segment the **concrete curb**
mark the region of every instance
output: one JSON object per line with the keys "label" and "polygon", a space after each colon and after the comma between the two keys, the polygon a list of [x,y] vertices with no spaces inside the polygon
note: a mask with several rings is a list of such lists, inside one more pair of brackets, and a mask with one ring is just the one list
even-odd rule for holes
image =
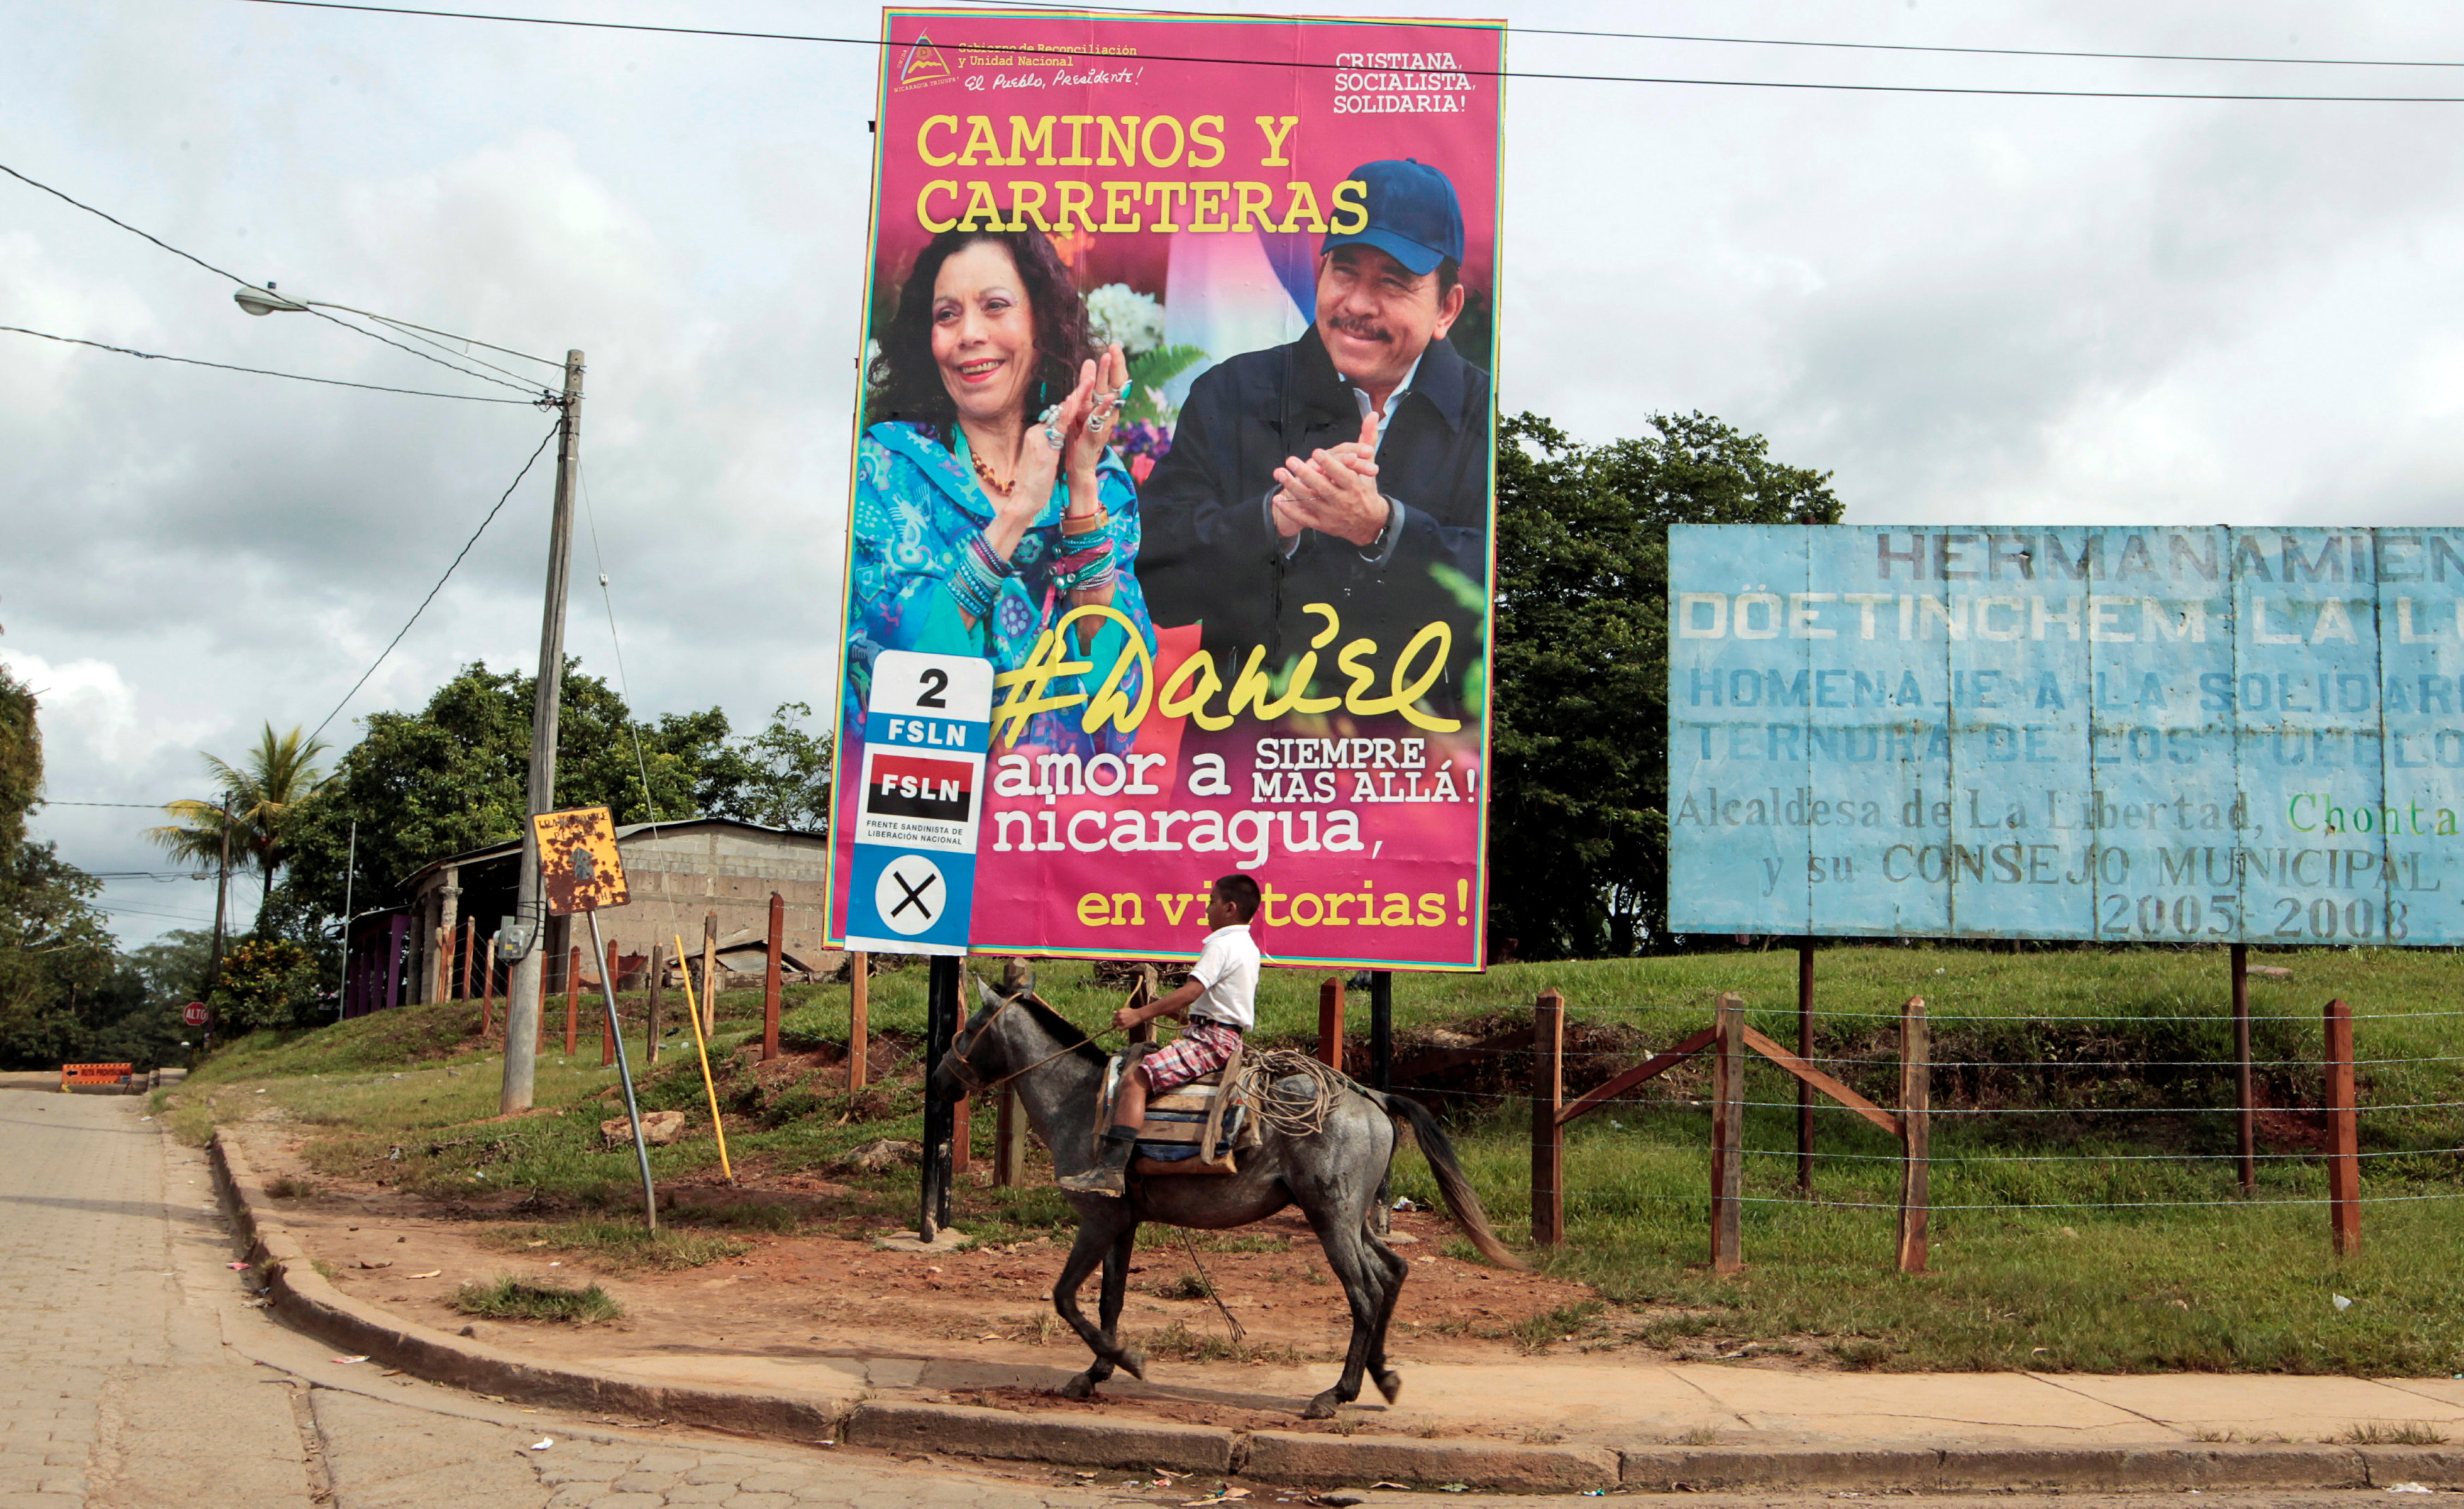
{"label": "concrete curb", "polygon": [[280,1223],[243,1152],[217,1131],[209,1157],[217,1185],[279,1316],[304,1333],[427,1379],[526,1404],[671,1421],[740,1434],[1087,1467],[1245,1476],[1298,1486],[1363,1487],[1377,1481],[1513,1493],[1844,1490],[1866,1492],[2294,1490],[2385,1488],[2403,1482],[2464,1489],[2464,1448],[2304,1445],[2056,1448],[1591,1447],[1233,1430],[1069,1414],[659,1384],[637,1376],[525,1361],[474,1341],[398,1319],[338,1292]]}
{"label": "concrete curb", "polygon": [[858,1407],[848,1428],[847,1441],[860,1446],[927,1450],[1005,1459],[1044,1461],[1077,1467],[1156,1468],[1184,1473],[1229,1474],[1240,1460],[1240,1436],[1228,1429],[1111,1420],[1094,1417],[915,1403],[869,1401]]}
{"label": "concrete curb", "polygon": [[326,1280],[265,1202],[260,1184],[241,1150],[217,1131],[209,1154],[216,1181],[278,1315],[305,1333],[354,1353],[363,1354],[426,1379],[525,1403],[588,1412],[624,1414],[791,1440],[829,1444],[838,1440],[853,1407],[846,1400],[823,1394],[740,1391],[671,1385],[584,1367],[538,1364],[497,1351],[478,1342],[406,1321],[343,1295]]}
{"label": "concrete curb", "polygon": [[1636,1448],[1622,1452],[1621,1487],[1645,1492],[1840,1489],[1885,1492],[2289,1490],[2362,1489],[2412,1481],[2432,1488],[2464,1485],[2464,1452],[2419,1448],[2286,1444],[2254,1445],[2043,1448],[1818,1448],[1701,1449]]}

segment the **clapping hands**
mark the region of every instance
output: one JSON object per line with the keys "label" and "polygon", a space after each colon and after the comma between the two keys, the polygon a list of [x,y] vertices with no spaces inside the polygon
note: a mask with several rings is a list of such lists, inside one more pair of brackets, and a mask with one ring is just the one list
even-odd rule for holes
{"label": "clapping hands", "polygon": [[1280,489],[1271,503],[1278,533],[1287,541],[1295,539],[1304,528],[1312,528],[1364,547],[1375,542],[1387,525],[1391,507],[1376,486],[1378,418],[1375,412],[1364,416],[1358,437],[1314,453],[1309,459],[1290,458],[1273,474]]}

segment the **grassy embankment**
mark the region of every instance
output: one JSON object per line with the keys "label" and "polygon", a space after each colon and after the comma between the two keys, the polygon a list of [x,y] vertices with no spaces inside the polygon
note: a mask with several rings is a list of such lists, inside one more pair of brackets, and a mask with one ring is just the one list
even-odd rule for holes
{"label": "grassy embankment", "polygon": [[[1567,1324],[1581,1345],[1639,1335],[1664,1346],[1730,1353],[1751,1341],[1881,1368],[2216,1369],[2435,1374],[2464,1370],[2462,1116],[2455,1107],[2371,1112],[2364,1117],[2365,1197],[2427,1196],[2365,1205],[2364,1254],[2340,1263],[2329,1254],[2324,1208],[2315,1156],[2263,1159],[2258,1209],[2237,1200],[2230,1158],[2233,1138],[2222,950],[1998,954],[1876,945],[1824,950],[1818,990],[1823,1018],[1816,1047],[1858,1088],[1889,1104],[1897,1003],[1924,993],[1935,1022],[1934,1274],[1913,1278],[1890,1273],[1896,1143],[1851,1115],[1824,1111],[1815,1203],[1796,1198],[1793,1083],[1765,1064],[1749,1070],[1748,1147],[1743,1279],[1705,1273],[1706,1117],[1698,1064],[1571,1128],[1567,1159],[1569,1244],[1544,1266],[1598,1287],[1608,1308]],[[191,1080],[172,1113],[186,1132],[273,1100],[313,1127],[311,1166],[447,1199],[504,1187],[535,1191],[540,1213],[596,1217],[597,1225],[548,1228],[578,1246],[624,1247],[607,1223],[631,1204],[629,1156],[598,1141],[607,1085],[591,1031],[569,1064],[554,1049],[540,1060],[539,1102],[573,1113],[493,1123],[498,1061],[474,1042],[475,1010],[410,1008],[294,1038],[236,1042]],[[2429,952],[2321,950],[2268,955],[2295,977],[2253,986],[2262,1098],[2277,1108],[2262,1151],[2298,1154],[2319,1145],[2319,1005],[2339,994],[2353,1004],[2365,1107],[2464,1100],[2456,1008],[2457,960]],[[1438,1028],[1485,1032],[1527,1019],[1532,993],[1552,985],[1568,994],[1575,1082],[1589,1084],[1704,1023],[1720,990],[1743,991],[1763,1030],[1793,1042],[1794,954],[1774,952],[1500,967],[1486,975],[1398,978],[1397,1033],[1408,1043]],[[718,1061],[737,1162],[768,1176],[818,1171],[854,1144],[919,1130],[913,1062],[851,1105],[841,1067],[802,1060],[758,1073],[732,1052],[758,1030],[759,995],[722,996]],[[1478,1092],[1445,1097],[1457,1141],[1502,1231],[1519,1237],[1528,1214],[1528,1106]],[[912,1216],[913,1175],[844,1176],[857,1198],[734,1208],[686,1190],[676,1223],[864,1231]],[[959,1226],[997,1241],[1069,1221],[1048,1189],[960,1189]],[[1270,971],[1261,1000],[1261,1039],[1305,1042],[1315,1034],[1316,976]],[[845,987],[791,988],[785,1035],[791,1047],[826,1051],[845,1042]],[[924,970],[914,967],[871,982],[875,1037],[906,1049],[921,1034]],[[1072,964],[1044,968],[1045,996],[1090,1027],[1118,1000]],[[700,1106],[688,1038],[644,1087],[649,1108]],[[662,1181],[715,1180],[715,1151],[695,1113],[696,1135],[653,1156]],[[1405,1158],[1396,1187],[1424,1204],[1435,1194],[1416,1158]],[[1479,1092],[1513,1087],[1528,1058],[1509,1054]],[[977,1153],[988,1159],[991,1117],[977,1118]]]}

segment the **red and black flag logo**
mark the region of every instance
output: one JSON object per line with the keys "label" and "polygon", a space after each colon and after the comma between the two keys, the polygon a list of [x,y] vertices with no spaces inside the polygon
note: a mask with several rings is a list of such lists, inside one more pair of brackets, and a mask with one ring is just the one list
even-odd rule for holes
{"label": "red and black flag logo", "polygon": [[966,822],[971,812],[973,766],[971,762],[885,753],[874,758],[865,810],[869,814],[924,818],[956,822]]}

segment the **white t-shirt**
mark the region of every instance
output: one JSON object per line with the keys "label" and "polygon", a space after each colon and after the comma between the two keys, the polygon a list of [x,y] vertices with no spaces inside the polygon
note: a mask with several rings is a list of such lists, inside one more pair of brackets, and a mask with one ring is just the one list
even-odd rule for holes
{"label": "white t-shirt", "polygon": [[1201,987],[1201,993],[1190,1007],[1191,1019],[1209,1018],[1246,1032],[1255,1022],[1255,996],[1261,969],[1261,955],[1246,923],[1234,923],[1210,933],[1189,978]]}

